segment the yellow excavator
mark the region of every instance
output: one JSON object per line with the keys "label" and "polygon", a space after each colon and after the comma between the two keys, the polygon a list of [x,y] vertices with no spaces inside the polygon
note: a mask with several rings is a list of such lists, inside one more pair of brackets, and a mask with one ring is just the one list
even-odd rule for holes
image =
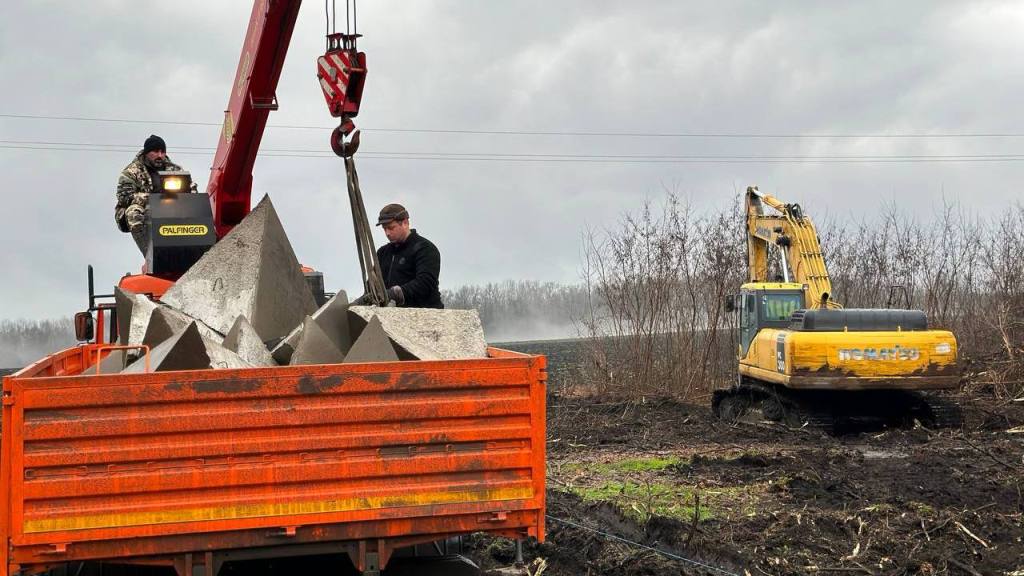
{"label": "yellow excavator", "polygon": [[745,195],[748,250],[748,281],[742,285],[739,294],[726,296],[725,309],[737,314],[739,374],[735,383],[713,393],[713,410],[720,418],[735,420],[749,415],[793,425],[810,425],[835,429],[859,423],[919,422],[931,426],[949,426],[960,422],[957,406],[925,392],[958,387],[957,340],[950,331],[929,329],[924,311],[905,309],[845,309],[832,298],[832,286],[814,225],[798,204],[787,204],[750,186]]}

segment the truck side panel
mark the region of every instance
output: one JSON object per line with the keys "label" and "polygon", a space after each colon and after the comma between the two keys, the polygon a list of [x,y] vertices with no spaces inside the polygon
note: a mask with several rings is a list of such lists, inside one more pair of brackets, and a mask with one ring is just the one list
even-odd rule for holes
{"label": "truck side panel", "polygon": [[6,495],[4,529],[11,545],[11,563],[34,563],[170,553],[166,541],[185,551],[188,537],[198,535],[225,548],[252,546],[257,534],[305,526],[322,527],[308,538],[345,538],[408,539],[414,524],[420,538],[479,530],[543,537],[544,477],[544,359],[491,350],[492,359],[440,362],[411,362],[175,372],[134,375],[26,377],[27,371],[5,379],[3,481]]}

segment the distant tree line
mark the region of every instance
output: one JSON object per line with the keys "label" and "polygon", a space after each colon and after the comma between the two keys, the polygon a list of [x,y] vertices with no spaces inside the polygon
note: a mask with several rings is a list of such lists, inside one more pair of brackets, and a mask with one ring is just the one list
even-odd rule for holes
{"label": "distant tree line", "polygon": [[587,292],[584,286],[525,280],[509,280],[504,282],[464,286],[443,292],[443,300],[447,308],[478,310],[488,340],[492,342],[505,342],[574,337],[578,335],[577,321],[588,307]]}
{"label": "distant tree line", "polygon": [[71,318],[30,320],[0,320],[0,368],[21,368],[53,352],[72,346],[76,343]]}

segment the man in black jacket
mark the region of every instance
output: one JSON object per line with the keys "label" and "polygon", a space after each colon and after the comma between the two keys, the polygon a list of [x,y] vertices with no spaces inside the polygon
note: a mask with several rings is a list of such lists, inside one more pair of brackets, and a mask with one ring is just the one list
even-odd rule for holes
{"label": "man in black jacket", "polygon": [[444,308],[439,291],[440,253],[434,244],[410,228],[408,211],[400,204],[389,204],[380,211],[377,225],[382,227],[390,243],[379,248],[377,254],[385,285],[388,289],[389,296],[399,307],[432,308]]}

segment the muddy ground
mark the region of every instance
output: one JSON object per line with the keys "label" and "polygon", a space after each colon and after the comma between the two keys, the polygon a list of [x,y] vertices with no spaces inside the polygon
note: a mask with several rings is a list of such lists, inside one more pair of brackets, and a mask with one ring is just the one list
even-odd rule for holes
{"label": "muddy ground", "polygon": [[[897,429],[867,430],[840,435],[757,422],[730,425],[713,419],[707,407],[657,399],[638,403],[604,403],[593,400],[552,396],[549,400],[547,541],[527,544],[525,557],[548,576],[622,574],[971,574],[1024,576],[1024,407],[1024,403],[956,397],[966,411],[962,428],[935,431],[912,425]],[[513,556],[509,543],[477,537],[472,556],[486,568],[508,562]]]}

